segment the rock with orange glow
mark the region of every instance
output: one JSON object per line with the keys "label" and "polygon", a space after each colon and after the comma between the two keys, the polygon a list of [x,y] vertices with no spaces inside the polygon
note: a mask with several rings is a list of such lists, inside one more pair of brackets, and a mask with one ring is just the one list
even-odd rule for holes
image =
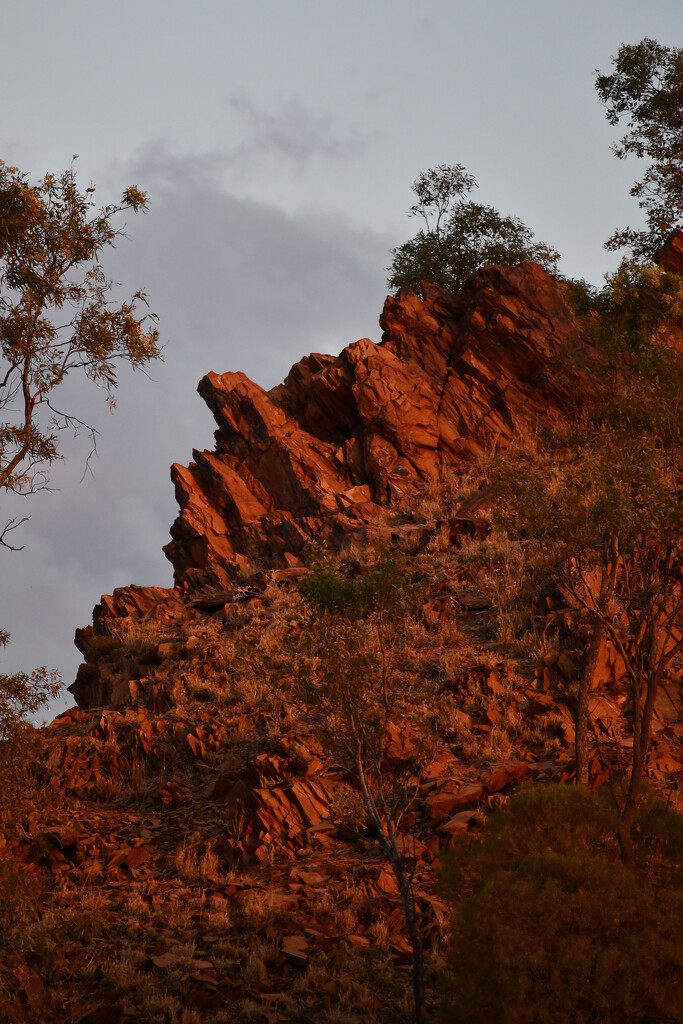
{"label": "rock with orange glow", "polygon": [[[298,565],[311,539],[337,538],[353,529],[385,520],[390,502],[413,495],[446,464],[462,466],[491,444],[506,444],[517,430],[534,428],[564,415],[585,383],[584,370],[590,360],[590,348],[569,307],[564,287],[534,263],[510,267],[485,267],[474,275],[457,298],[427,284],[424,299],[408,288],[387,299],[380,323],[384,332],[379,344],[363,339],[345,348],[338,357],[312,354],[294,366],[283,384],[267,392],[240,373],[207,374],[197,388],[217,421],[215,450],[196,452],[189,467],[174,465],[172,475],[181,512],[171,530],[172,540],[165,550],[174,567],[176,586],[190,590],[225,586],[250,564],[278,567]],[[568,355],[571,371],[556,372],[560,357]]]}
{"label": "rock with orange glow", "polygon": [[664,271],[675,273],[683,273],[683,230],[677,227],[668,237],[663,245],[655,255],[655,261]]}

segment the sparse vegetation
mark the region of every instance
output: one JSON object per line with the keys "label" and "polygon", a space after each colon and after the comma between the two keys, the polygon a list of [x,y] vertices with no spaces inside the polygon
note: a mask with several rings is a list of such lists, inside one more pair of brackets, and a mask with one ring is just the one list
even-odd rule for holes
{"label": "sparse vegetation", "polygon": [[683,464],[683,362],[670,336],[680,333],[679,275],[623,267],[593,305],[592,331],[599,345],[595,374],[600,387],[586,408],[584,421],[576,423],[571,447],[559,458],[554,443],[532,453],[511,453],[500,458],[493,476],[498,512],[507,526],[538,542],[546,557],[545,573],[553,573],[568,602],[588,616],[590,635],[576,701],[577,782],[588,782],[588,704],[602,650],[610,642],[618,653],[631,686],[633,726],[633,755],[628,797],[624,808],[621,835],[625,862],[633,862],[631,837],[652,729],[652,717],[660,686],[670,676],[679,674],[682,651],[683,593],[681,587],[683,551],[683,517],[676,483]]}
{"label": "sparse vegetation", "polygon": [[399,889],[404,919],[413,953],[413,989],[416,1024],[424,1024],[427,1015],[425,988],[423,943],[413,886],[398,834],[399,823],[415,795],[420,779],[418,766],[421,752],[415,742],[404,742],[402,750],[389,754],[400,733],[410,734],[415,687],[400,681],[398,659],[402,621],[409,612],[413,596],[398,556],[384,548],[355,576],[345,576],[332,567],[322,551],[314,552],[311,572],[299,586],[309,611],[302,659],[295,664],[291,694],[335,757],[342,757],[348,764],[359,787],[371,831],[395,877]]}
{"label": "sparse vegetation", "polygon": [[[40,772],[41,741],[37,731],[27,716],[35,716],[61,689],[62,682],[58,674],[42,668],[30,673],[0,674],[0,785],[2,792],[0,803],[0,828],[11,832],[25,828],[28,821],[35,820],[50,797],[43,784]],[[3,919],[3,910],[9,912],[12,900],[7,900],[3,894],[10,891],[23,891],[15,866],[6,872],[0,871],[0,925]],[[7,635],[0,631],[0,648],[7,642]],[[22,898],[17,898],[17,906],[22,905]]]}

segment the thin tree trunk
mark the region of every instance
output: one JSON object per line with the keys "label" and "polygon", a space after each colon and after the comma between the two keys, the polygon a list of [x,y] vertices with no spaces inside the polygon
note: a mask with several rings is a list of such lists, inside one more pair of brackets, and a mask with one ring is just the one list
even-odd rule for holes
{"label": "thin tree trunk", "polygon": [[659,672],[646,683],[646,699],[641,713],[640,702],[640,694],[635,694],[634,707],[634,731],[632,768],[626,800],[621,820],[619,835],[623,861],[626,867],[633,871],[635,857],[632,836],[632,830],[640,802],[644,772],[650,744],[655,703],[659,688],[661,673]]}
{"label": "thin tree trunk", "polygon": [[428,1019],[426,1006],[424,956],[421,936],[414,905],[412,886],[406,870],[404,858],[397,846],[392,843],[395,851],[389,857],[392,868],[398,884],[401,897],[404,919],[409,939],[412,949],[412,969],[416,1024],[427,1024]]}
{"label": "thin tree trunk", "polygon": [[590,696],[592,691],[598,663],[599,654],[605,635],[604,625],[601,621],[595,620],[593,634],[583,664],[579,684],[579,688],[575,713],[576,784],[587,786],[589,781],[588,734],[588,712]]}
{"label": "thin tree trunk", "polygon": [[428,1020],[426,1005],[424,961],[423,947],[413,899],[412,886],[391,820],[384,807],[385,818],[384,822],[369,786],[365,765],[359,747],[356,751],[356,765],[361,791],[367,811],[378,834],[381,846],[398,884],[401,897],[404,920],[412,950],[412,969],[416,1024],[427,1024]]}

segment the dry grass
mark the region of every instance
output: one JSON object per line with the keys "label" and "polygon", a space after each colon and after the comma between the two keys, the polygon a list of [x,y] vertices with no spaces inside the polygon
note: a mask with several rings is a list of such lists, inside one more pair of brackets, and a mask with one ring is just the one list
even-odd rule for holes
{"label": "dry grass", "polygon": [[459,565],[498,566],[502,567],[510,574],[516,573],[526,562],[526,543],[512,540],[508,536],[507,532],[499,527],[494,526],[488,536],[482,540],[477,540],[473,538],[464,538],[457,551],[456,557]]}
{"label": "dry grass", "polygon": [[485,462],[481,462],[463,471],[459,471],[453,466],[443,466],[437,477],[428,479],[419,494],[398,502],[392,507],[392,511],[403,521],[417,523],[429,523],[456,514],[462,505],[479,493],[487,482]]}
{"label": "dry grass", "polygon": [[175,866],[179,874],[185,881],[218,882],[224,881],[224,875],[220,868],[219,858],[212,842],[206,843],[199,832],[194,832],[176,852],[174,860]]}

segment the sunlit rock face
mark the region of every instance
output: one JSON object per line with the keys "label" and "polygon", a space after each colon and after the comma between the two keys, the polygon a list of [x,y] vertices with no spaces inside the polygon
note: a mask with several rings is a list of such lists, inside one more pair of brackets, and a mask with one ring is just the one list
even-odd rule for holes
{"label": "sunlit rock face", "polygon": [[679,228],[673,231],[662,246],[655,255],[655,261],[664,271],[675,273],[683,273],[683,231]]}
{"label": "sunlit rock face", "polygon": [[[591,386],[591,347],[567,304],[565,287],[532,262],[512,267],[485,267],[475,274],[457,297],[425,284],[422,298],[408,288],[387,299],[380,321],[384,336],[378,345],[365,338],[346,347],[338,357],[313,354],[296,363],[283,384],[267,392],[239,372],[208,373],[197,388],[217,421],[215,450],[195,452],[191,465],[171,467],[180,509],[165,550],[175,569],[174,588],[122,587],[95,607],[93,625],[77,631],[75,642],[86,658],[71,689],[80,707],[117,705],[152,685],[148,677],[164,662],[166,643],[146,643],[146,632],[173,632],[191,626],[198,608],[224,603],[236,582],[267,568],[283,578],[297,574],[310,541],[324,539],[333,545],[360,546],[370,537],[395,534],[393,502],[415,495],[445,467],[464,468],[483,451],[507,444],[516,432],[535,430],[570,413]],[[450,524],[451,532],[475,535],[488,524],[455,517]],[[115,640],[121,633],[137,638],[134,652],[118,650]]]}
{"label": "sunlit rock face", "polygon": [[[493,443],[504,444],[520,429],[531,429],[565,414],[585,385],[584,368],[590,360],[590,348],[567,303],[564,287],[533,262],[511,267],[485,267],[474,275],[457,297],[425,284],[424,299],[408,288],[387,299],[380,321],[384,336],[378,345],[365,338],[346,347],[338,357],[313,354],[296,363],[283,384],[267,392],[240,373],[207,374],[197,388],[217,421],[215,450],[198,452],[188,467],[173,465],[172,474],[181,511],[171,530],[172,540],[165,550],[174,567],[176,585],[186,590],[225,586],[251,563],[276,567],[297,565],[311,538],[335,537],[386,517],[390,502],[415,493],[446,464],[463,465]],[[559,357],[569,354],[571,370],[558,371]]]}

